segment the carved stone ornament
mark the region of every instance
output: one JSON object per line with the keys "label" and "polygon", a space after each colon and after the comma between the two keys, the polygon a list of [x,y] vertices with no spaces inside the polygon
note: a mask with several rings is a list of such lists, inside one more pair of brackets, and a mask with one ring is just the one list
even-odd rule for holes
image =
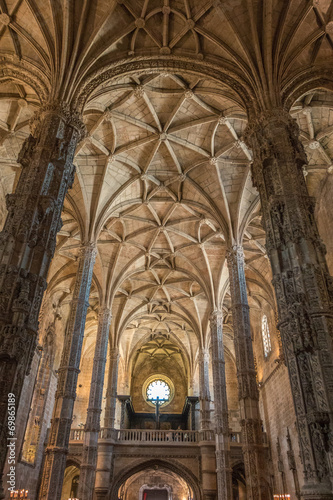
{"label": "carved stone ornament", "polygon": [[[97,251],[94,244],[87,244],[81,248],[78,267],[69,317],[66,329],[65,340],[59,371],[58,381],[49,440],[45,458],[39,499],[60,500],[63,480],[66,464],[66,456],[68,452],[69,438],[73,415],[73,411],[76,395],[77,379],[79,371],[83,337],[94,265]],[[88,447],[86,460],[90,463],[95,460],[95,454],[94,447]]]}
{"label": "carved stone ornament", "polygon": [[32,134],[24,142],[18,160],[23,168],[15,192],[7,197],[8,213],[0,239],[0,358],[3,369],[0,375],[1,386],[0,407],[0,466],[3,470],[6,448],[4,444],[6,428],[6,399],[8,393],[15,391],[17,403],[19,402],[24,374],[29,372],[37,341],[38,318],[43,295],[46,288],[46,277],[56,244],[56,236],[61,224],[61,214],[65,196],[74,179],[73,159],[76,146],[83,130],[83,126],[78,114],[69,110],[67,105],[59,102],[43,106],[34,120],[38,124]]}
{"label": "carved stone ornament", "polygon": [[211,343],[212,358],[214,393],[215,417],[215,430],[217,477],[217,486],[219,498],[231,498],[232,485],[231,482],[231,470],[229,469],[230,453],[229,433],[228,412],[226,385],[225,364],[223,340],[223,318],[221,310],[214,310],[210,317]]}
{"label": "carved stone ornament", "polygon": [[149,57],[136,57],[120,60],[94,72],[79,86],[73,100],[76,109],[82,110],[86,101],[93,91],[105,82],[107,82],[121,76],[134,73],[147,74],[168,72],[170,74],[177,73],[180,71],[195,73],[207,76],[208,75],[212,78],[229,86],[232,91],[236,91],[242,98],[244,103],[249,103],[256,108],[257,104],[253,91],[247,83],[231,70],[226,68],[222,71],[220,67],[211,63],[204,61],[195,61],[191,58],[177,56],[173,56],[160,54],[157,58],[153,56]]}
{"label": "carved stone ornament", "polygon": [[98,434],[100,430],[100,417],[102,409],[102,400],[105,370],[108,341],[109,339],[109,331],[111,319],[111,310],[104,306],[99,312],[97,336],[96,341],[93,365],[87,414],[87,418],[84,430],[85,431],[82,461],[80,469],[80,475],[78,497],[82,500],[90,500],[93,496],[97,458],[97,452]]}
{"label": "carved stone ornament", "polygon": [[209,388],[209,351],[206,349],[202,349],[199,355],[199,370],[200,392],[200,429],[203,430],[210,429],[211,425],[210,418],[210,402],[211,400]]}
{"label": "carved stone ornament", "polygon": [[304,468],[305,483],[302,492],[302,498],[317,499],[333,497],[328,471],[332,463],[332,448],[329,438],[333,400],[333,358],[331,344],[333,321],[331,312],[333,308],[332,282],[328,272],[323,244],[320,239],[314,217],[314,202],[308,193],[303,173],[303,166],[307,164],[306,156],[299,138],[298,126],[291,116],[282,109],[276,109],[261,115],[250,124],[245,138],[253,151],[254,159],[252,169],[253,180],[259,191],[263,215],[262,221],[266,231],[266,247],[271,263],[279,316],[279,326],[285,358],[289,373],[297,421],[301,457]]}
{"label": "carved stone ornament", "polygon": [[[232,305],[234,335],[240,408],[242,423],[242,435],[244,462],[247,485],[247,494],[249,499],[258,499],[265,500],[267,495],[267,485],[262,482],[262,476],[268,480],[269,475],[267,469],[266,451],[263,446],[262,428],[259,410],[259,397],[252,343],[251,335],[249,310],[244,268],[244,256],[243,247],[235,245],[227,251],[227,259],[229,274]],[[247,403],[251,399],[251,406]]]}

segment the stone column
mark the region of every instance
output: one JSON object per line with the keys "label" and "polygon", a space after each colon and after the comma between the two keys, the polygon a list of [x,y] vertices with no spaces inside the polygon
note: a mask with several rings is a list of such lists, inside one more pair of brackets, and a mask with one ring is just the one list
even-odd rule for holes
{"label": "stone column", "polygon": [[211,428],[210,410],[210,403],[211,401],[209,383],[209,349],[201,349],[199,355],[199,372],[200,394],[200,430],[205,430]]}
{"label": "stone column", "polygon": [[[256,377],[255,364],[252,345],[249,310],[244,269],[244,256],[242,247],[235,246],[227,252],[227,260],[229,272],[231,300],[232,304],[234,339],[236,363],[237,367],[238,389],[240,408],[242,432],[242,448],[244,460],[247,488],[247,495],[249,500],[259,499],[264,500],[269,499],[268,484],[268,477],[265,473],[266,454],[263,446],[262,425],[259,410],[259,396]],[[266,478],[267,483],[261,479]]]}
{"label": "stone column", "polygon": [[200,434],[200,440],[199,444],[200,448],[202,465],[202,486],[205,500],[216,498],[217,488],[216,459],[216,451],[214,441],[208,441],[211,437],[208,431],[212,429],[210,405],[211,399],[209,384],[209,367],[210,355],[208,349],[201,348],[199,354],[198,360],[199,366],[199,385],[200,407]]}
{"label": "stone column", "polygon": [[89,297],[96,254],[96,249],[94,245],[90,244],[81,248],[79,262],[71,308],[65,335],[64,346],[60,367],[58,371],[59,375],[48,445],[47,447],[39,496],[40,500],[60,500],[68,450],[69,437],[72,421],[74,404],[76,396],[76,389],[80,363],[82,345]]}
{"label": "stone column", "polygon": [[216,310],[211,314],[210,319],[212,358],[214,393],[215,419],[216,460],[217,471],[217,482],[218,500],[232,500],[232,484],[231,471],[229,467],[230,453],[229,427],[228,420],[228,412],[226,386],[225,365],[223,338],[223,321],[222,312]]}
{"label": "stone column", "polygon": [[292,446],[291,438],[290,435],[288,427],[287,430],[287,446],[288,444],[287,456],[289,468],[292,472],[294,481],[295,492],[297,500],[300,500],[300,491],[298,477],[298,473],[296,465],[294,452]]}
{"label": "stone column", "polygon": [[[14,393],[17,409],[22,388],[24,377],[29,371],[37,341],[38,317],[45,288],[48,269],[55,250],[57,232],[61,226],[61,213],[65,196],[74,179],[75,168],[72,163],[77,143],[83,133],[83,127],[77,115],[62,103],[50,104],[40,109],[32,124],[32,134],[24,141],[18,160],[23,167],[15,192],[6,196],[8,213],[3,230],[0,234],[0,425],[0,470],[2,474],[7,450],[7,404],[8,393]],[[4,496],[0,485],[0,499]]]}
{"label": "stone column", "polygon": [[304,471],[304,485],[301,492],[301,498],[315,500],[332,499],[332,445],[333,364],[332,347],[333,325],[333,285],[325,259],[325,250],[319,236],[314,217],[314,200],[309,197],[303,173],[303,167],[307,161],[303,147],[299,140],[299,130],[295,121],[283,109],[277,109],[262,114],[248,126],[247,141],[253,151],[254,160],[252,170],[254,182],[259,191],[263,216],[262,220],[266,233],[266,246],[271,265],[280,321],[279,325],[286,363],[288,368],[296,415],[299,436],[300,450]]}
{"label": "stone column", "polygon": [[115,421],[115,417],[117,398],[118,369],[119,357],[119,351],[117,347],[110,349],[109,355],[109,367],[107,387],[106,398],[106,402],[104,422],[104,427],[109,428],[114,428]]}
{"label": "stone column", "polygon": [[[113,464],[113,439],[104,438],[106,439],[101,439],[98,445],[98,452],[96,474],[95,489],[96,497],[99,499],[103,499],[107,498],[110,484],[110,478],[112,474]],[[110,429],[113,429],[115,424],[115,412],[116,412],[118,372],[119,352],[118,347],[110,349],[109,354],[109,366],[106,399],[106,403],[104,421],[104,428],[109,430],[105,432],[106,437],[114,435]]]}
{"label": "stone column", "polygon": [[39,447],[41,434],[43,430],[43,425],[45,421],[45,412],[49,396],[49,392],[52,375],[55,352],[55,323],[56,317],[48,327],[43,340],[41,358],[38,371],[28,420],[21,453],[23,460],[35,466]]}
{"label": "stone column", "polygon": [[93,365],[89,399],[85,428],[82,463],[80,469],[80,475],[78,497],[81,500],[92,500],[93,496],[97,459],[97,450],[98,436],[100,429],[100,418],[102,402],[105,368],[111,318],[111,310],[103,306],[99,312],[98,327]]}

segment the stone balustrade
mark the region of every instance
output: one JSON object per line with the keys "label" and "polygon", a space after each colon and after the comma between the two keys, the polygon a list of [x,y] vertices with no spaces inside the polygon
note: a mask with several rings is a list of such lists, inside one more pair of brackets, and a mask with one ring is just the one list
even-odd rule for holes
{"label": "stone balustrade", "polygon": [[70,433],[70,437],[69,440],[72,441],[83,441],[84,437],[84,429],[71,429]]}
{"label": "stone balustrade", "polygon": [[[204,441],[215,441],[214,431],[210,430],[195,431],[189,430],[158,430],[136,429],[124,429],[102,428],[99,435],[99,439],[111,440],[117,443],[150,443],[148,444],[157,443],[190,443],[198,443]],[[71,429],[70,436],[70,441],[75,442],[83,442],[84,436],[84,429]],[[230,442],[231,446],[236,445],[242,445],[242,439],[241,432],[230,432]],[[267,446],[267,437],[266,433],[263,433],[263,444]]]}

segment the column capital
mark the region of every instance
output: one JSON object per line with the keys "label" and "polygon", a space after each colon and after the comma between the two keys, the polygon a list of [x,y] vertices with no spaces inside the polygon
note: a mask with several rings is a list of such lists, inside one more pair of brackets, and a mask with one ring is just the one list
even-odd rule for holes
{"label": "column capital", "polygon": [[236,261],[244,264],[244,251],[243,246],[239,244],[235,244],[228,248],[226,254],[227,261],[229,265]]}
{"label": "column capital", "polygon": [[110,310],[106,305],[99,307],[98,318],[98,324],[99,328],[106,329],[104,328],[109,329],[112,318],[111,308]]}
{"label": "column capital", "polygon": [[79,258],[85,258],[90,256],[93,258],[95,258],[97,254],[97,246],[95,242],[90,242],[83,244],[80,246],[79,253]]}
{"label": "column capital", "polygon": [[222,311],[218,309],[215,309],[211,312],[209,320],[210,319],[211,326],[217,325],[218,322],[222,322],[223,320],[223,315]]}
{"label": "column capital", "polygon": [[207,348],[200,348],[198,357],[199,361],[205,362],[206,360],[208,363],[210,356],[209,349]]}
{"label": "column capital", "polygon": [[[299,128],[295,119],[284,108],[273,108],[254,116],[249,122],[244,135],[244,139],[247,145],[252,149],[255,163],[271,157],[279,158],[292,156],[295,160],[297,159],[306,164],[307,160],[304,148],[299,139]],[[283,149],[280,148],[283,143]]]}
{"label": "column capital", "polygon": [[[279,123],[287,125],[293,123],[297,126],[296,122],[293,118],[288,111],[281,107],[275,107],[261,112],[252,116],[248,123],[246,134],[257,131],[258,129],[262,129],[274,123],[280,122]],[[247,135],[245,135],[245,140],[247,139]]]}
{"label": "column capital", "polygon": [[120,355],[119,353],[119,349],[118,347],[114,347],[110,349],[109,354],[109,358],[113,360],[118,360]]}
{"label": "column capital", "polygon": [[112,315],[111,308],[110,308],[106,305],[101,305],[99,308],[99,316],[110,316],[111,320],[112,319]]}
{"label": "column capital", "polygon": [[86,128],[81,115],[78,111],[72,108],[69,103],[63,101],[55,100],[42,105],[34,115],[30,121],[30,127],[33,135],[37,136],[42,126],[43,119],[48,115],[55,115],[62,119],[65,123],[67,125],[76,129],[78,136],[78,140],[82,140],[86,133]]}

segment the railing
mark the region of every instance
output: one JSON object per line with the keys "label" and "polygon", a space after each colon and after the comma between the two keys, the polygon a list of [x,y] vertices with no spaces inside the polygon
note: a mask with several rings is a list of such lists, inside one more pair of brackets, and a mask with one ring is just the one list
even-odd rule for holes
{"label": "railing", "polygon": [[[192,443],[196,443],[206,441],[215,441],[214,431],[212,430],[190,431],[192,430],[155,430],[133,429],[124,429],[102,428],[99,434],[99,439],[109,439],[117,443],[124,443],[128,442],[135,443]],[[71,429],[70,434],[70,441],[75,441],[82,442],[84,438],[84,429]],[[241,432],[232,432],[230,435],[230,445],[242,445],[242,437]],[[267,434],[263,432],[263,444],[268,445]]]}
{"label": "railing", "polygon": [[84,437],[84,430],[82,429],[71,429],[70,432],[70,441],[83,441]]}
{"label": "railing", "polygon": [[215,441],[214,431],[210,430],[197,431],[185,430],[154,430],[132,429],[119,429],[103,428],[100,433],[100,439],[110,439],[120,443],[126,442],[149,443],[161,442],[168,443],[197,443],[200,441]]}
{"label": "railing", "polygon": [[[233,432],[231,433],[230,434],[230,443],[231,445],[242,444],[242,436],[241,432]],[[264,431],[262,434],[262,444],[267,445],[268,445],[268,440],[267,435]]]}
{"label": "railing", "polygon": [[205,441],[215,441],[215,435],[213,430],[212,430],[206,429],[208,430],[203,430],[199,431],[199,440],[200,442]]}
{"label": "railing", "polygon": [[199,440],[198,431],[182,430],[149,430],[127,429],[117,430],[116,441],[119,442],[138,442],[142,443],[145,442],[152,443],[156,442],[173,443],[197,443]]}
{"label": "railing", "polygon": [[230,435],[230,444],[240,444],[242,442],[241,437],[241,432],[232,432]]}

